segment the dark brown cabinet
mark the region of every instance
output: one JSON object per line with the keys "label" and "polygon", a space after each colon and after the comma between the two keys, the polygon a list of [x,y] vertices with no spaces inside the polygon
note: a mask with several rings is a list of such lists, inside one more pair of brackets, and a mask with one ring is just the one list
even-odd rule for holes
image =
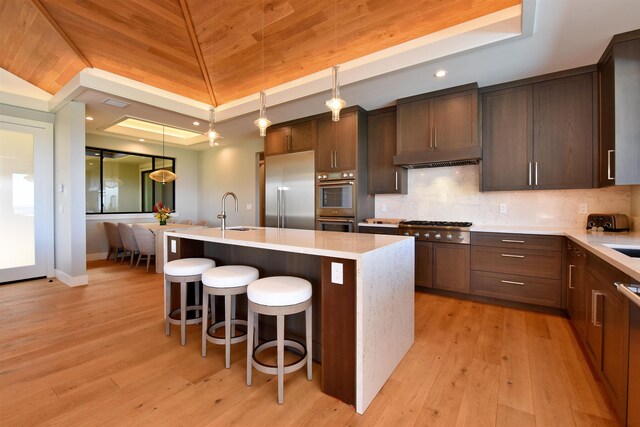
{"label": "dark brown cabinet", "polygon": [[482,187],[483,191],[506,190],[590,188],[594,186],[594,148],[597,142],[597,94],[596,74],[582,69],[563,73],[570,75],[562,77],[555,75],[537,77],[533,83],[517,82],[501,86],[495,90],[491,88],[483,89],[482,99],[483,115],[483,146]]}
{"label": "dark brown cabinet", "polygon": [[469,263],[470,253],[469,245],[438,243],[433,243],[433,288],[463,293],[469,293]]}
{"label": "dark brown cabinet", "polygon": [[368,112],[368,189],[370,194],[407,194],[407,169],[395,166],[392,159],[396,153],[396,107],[390,107]]}
{"label": "dark brown cabinet", "polygon": [[599,62],[600,94],[600,119],[601,133],[599,154],[600,158],[599,177],[598,181],[601,186],[614,185],[640,184],[640,127],[637,122],[640,115],[640,29],[632,32],[615,35]]}
{"label": "dark brown cabinet", "polygon": [[284,154],[294,152],[313,150],[315,145],[317,130],[317,124],[314,119],[309,121],[297,121],[293,123],[273,126],[267,129],[267,134],[265,138],[264,149],[265,156]]}
{"label": "dark brown cabinet", "polygon": [[474,84],[398,100],[397,111],[397,153],[393,160],[395,165],[412,165],[440,161],[475,159],[479,158],[481,154],[480,142],[478,136],[478,122],[477,85]]}
{"label": "dark brown cabinet", "polygon": [[428,242],[415,241],[415,286],[429,288],[433,288],[433,244]]}
{"label": "dark brown cabinet", "polygon": [[[318,142],[316,148],[316,172],[354,171],[358,164],[358,156],[363,154],[361,141],[366,144],[366,117],[362,109],[355,108],[343,110],[339,121],[333,122],[330,113],[317,121],[317,128]],[[366,161],[366,147],[363,153]]]}
{"label": "dark brown cabinet", "polygon": [[488,297],[544,306],[560,308],[562,304],[562,238],[558,236],[550,236],[498,233],[471,232],[471,253],[470,257],[471,273],[470,289],[472,294]]}
{"label": "dark brown cabinet", "polygon": [[585,339],[587,314],[586,309],[586,269],[587,251],[573,242],[567,240],[566,297],[566,306],[568,315],[576,332],[581,339]]}
{"label": "dark brown cabinet", "polygon": [[590,256],[587,260],[587,310],[588,320],[586,331],[585,347],[590,358],[603,383],[605,389],[622,424],[626,423],[627,407],[629,352],[629,301],[617,291],[614,283],[617,281],[629,283],[629,279],[626,275],[595,256]]}
{"label": "dark brown cabinet", "polygon": [[630,427],[640,427],[640,308],[634,304],[630,304],[629,325],[629,361],[628,384],[628,406],[627,425]]}

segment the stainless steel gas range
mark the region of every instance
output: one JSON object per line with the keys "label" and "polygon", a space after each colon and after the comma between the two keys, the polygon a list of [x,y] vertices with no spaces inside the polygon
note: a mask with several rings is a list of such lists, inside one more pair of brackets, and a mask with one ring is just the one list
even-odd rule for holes
{"label": "stainless steel gas range", "polygon": [[412,220],[410,221],[402,221],[399,225],[399,230],[401,235],[410,236],[414,236],[419,241],[439,242],[443,243],[470,244],[470,232],[471,222],[426,221]]}

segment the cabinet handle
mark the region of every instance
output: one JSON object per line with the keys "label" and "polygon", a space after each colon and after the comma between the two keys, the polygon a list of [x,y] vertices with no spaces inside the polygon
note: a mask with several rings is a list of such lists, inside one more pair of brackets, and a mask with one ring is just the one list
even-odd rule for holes
{"label": "cabinet handle", "polygon": [[335,168],[338,168],[338,160],[337,151],[338,150],[334,151],[334,156],[335,160],[334,162]]}
{"label": "cabinet handle", "polygon": [[529,162],[528,165],[528,185],[531,186],[532,184],[532,162]]}
{"label": "cabinet handle", "polygon": [[398,191],[398,171],[395,171],[395,190]]}
{"label": "cabinet handle", "polygon": [[504,253],[500,255],[503,257],[515,258],[519,258],[523,259],[526,257],[523,255],[521,255],[505,254]]}
{"label": "cabinet handle", "polygon": [[607,150],[607,176],[609,180],[615,180],[615,178],[611,173],[611,154],[615,152],[615,150]]}
{"label": "cabinet handle", "polygon": [[434,148],[437,148],[437,128],[438,127],[434,126]]}
{"label": "cabinet handle", "polygon": [[429,127],[429,141],[430,149],[433,149],[433,128],[431,127]]}
{"label": "cabinet handle", "polygon": [[592,290],[592,302],[591,321],[594,327],[601,327],[602,325],[602,321],[598,319],[597,313],[598,311],[598,297],[601,296],[605,297],[605,294],[601,292],[596,290]]}
{"label": "cabinet handle", "polygon": [[576,266],[574,265],[569,265],[569,272],[568,285],[569,289],[575,289],[575,288],[572,284],[572,269]]}
{"label": "cabinet handle", "polygon": [[508,284],[524,286],[524,282],[520,282],[505,280],[501,280],[501,283]]}
{"label": "cabinet handle", "polygon": [[510,243],[519,243],[523,244],[526,242],[523,240],[519,240],[505,239],[500,240],[503,242]]}
{"label": "cabinet handle", "polygon": [[535,186],[538,186],[538,163],[536,160],[535,165]]}

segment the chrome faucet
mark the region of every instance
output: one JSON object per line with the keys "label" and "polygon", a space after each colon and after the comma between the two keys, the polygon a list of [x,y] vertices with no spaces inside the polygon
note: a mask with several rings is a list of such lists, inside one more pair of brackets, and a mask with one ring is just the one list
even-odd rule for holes
{"label": "chrome faucet", "polygon": [[222,197],[222,211],[217,216],[221,221],[221,229],[223,232],[226,228],[226,199],[229,195],[233,197],[235,201],[235,211],[238,212],[238,199],[234,192],[226,192]]}

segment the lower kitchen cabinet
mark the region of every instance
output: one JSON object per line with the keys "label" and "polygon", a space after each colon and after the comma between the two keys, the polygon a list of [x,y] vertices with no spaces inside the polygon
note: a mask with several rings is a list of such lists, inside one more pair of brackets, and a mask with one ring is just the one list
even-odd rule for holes
{"label": "lower kitchen cabinet", "polygon": [[594,255],[587,258],[587,311],[589,318],[585,346],[592,362],[601,379],[618,417],[622,424],[626,424],[627,406],[627,391],[629,352],[629,300],[618,292],[614,284],[616,281],[629,283],[630,278],[604,261]]}
{"label": "lower kitchen cabinet", "polygon": [[452,244],[442,243],[433,243],[433,273],[432,277],[433,283],[433,288],[438,289],[463,293],[469,293],[469,262],[470,252],[469,245]]}
{"label": "lower kitchen cabinet", "polygon": [[470,293],[477,295],[556,308],[562,308],[562,237],[551,236],[474,232],[471,235],[470,262],[471,270]]}
{"label": "lower kitchen cabinet", "polygon": [[429,288],[433,288],[433,243],[428,242],[415,241],[415,286]]}
{"label": "lower kitchen cabinet", "polygon": [[634,304],[630,304],[629,317],[629,361],[628,384],[627,425],[630,427],[640,427],[640,308]]}
{"label": "lower kitchen cabinet", "polygon": [[584,340],[586,331],[587,314],[586,299],[587,294],[586,287],[586,269],[587,251],[571,241],[567,239],[567,247],[566,286],[565,290],[566,294],[566,309],[573,326],[579,337]]}

